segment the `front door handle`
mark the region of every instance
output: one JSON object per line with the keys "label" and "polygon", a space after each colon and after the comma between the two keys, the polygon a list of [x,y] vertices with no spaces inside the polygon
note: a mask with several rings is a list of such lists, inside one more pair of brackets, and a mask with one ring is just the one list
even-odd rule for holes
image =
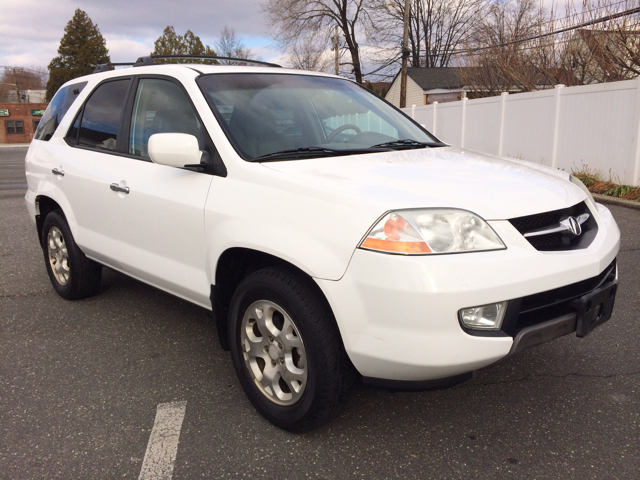
{"label": "front door handle", "polygon": [[54,168],[53,167],[52,172],[54,175],[64,176],[65,174],[64,170],[62,170],[58,168]]}
{"label": "front door handle", "polygon": [[129,187],[120,187],[119,184],[115,183],[113,183],[110,185],[110,189],[117,192],[121,192],[127,194],[131,191],[130,190]]}

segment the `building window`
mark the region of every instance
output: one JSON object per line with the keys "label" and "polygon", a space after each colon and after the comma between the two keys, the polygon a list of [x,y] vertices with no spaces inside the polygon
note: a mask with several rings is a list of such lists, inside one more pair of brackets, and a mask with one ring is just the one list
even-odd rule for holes
{"label": "building window", "polygon": [[40,122],[40,120],[33,120],[33,130],[35,133],[37,129]]}
{"label": "building window", "polygon": [[23,121],[19,120],[11,121],[6,120],[8,121],[5,121],[6,131],[7,134],[23,134],[24,132],[24,125]]}

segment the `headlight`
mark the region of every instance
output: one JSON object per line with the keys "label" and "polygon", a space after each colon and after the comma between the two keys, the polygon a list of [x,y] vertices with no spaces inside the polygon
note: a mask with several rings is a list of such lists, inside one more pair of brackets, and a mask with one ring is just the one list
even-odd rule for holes
{"label": "headlight", "polygon": [[369,232],[361,244],[360,248],[383,252],[412,255],[419,254],[437,254],[506,249],[502,241],[490,226],[481,218],[475,214],[464,210],[450,209],[417,209],[394,211],[386,214]]}
{"label": "headlight", "polygon": [[595,201],[592,195],[592,194],[581,180],[573,175],[570,175],[570,179],[572,183],[576,184],[587,195],[587,198],[591,200],[591,202],[595,204]]}

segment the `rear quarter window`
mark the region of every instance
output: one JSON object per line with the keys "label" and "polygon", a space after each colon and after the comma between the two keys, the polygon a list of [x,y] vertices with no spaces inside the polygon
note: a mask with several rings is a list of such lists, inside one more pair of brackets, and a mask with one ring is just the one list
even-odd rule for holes
{"label": "rear quarter window", "polygon": [[47,108],[42,118],[34,135],[34,139],[48,141],[53,135],[70,107],[74,101],[87,84],[87,82],[81,82],[69,85],[62,88],[57,92]]}
{"label": "rear quarter window", "polygon": [[120,126],[130,79],[126,78],[118,80],[109,81],[100,85],[94,90],[84,106],[80,123],[78,144],[82,146],[105,150],[116,151],[118,133]]}

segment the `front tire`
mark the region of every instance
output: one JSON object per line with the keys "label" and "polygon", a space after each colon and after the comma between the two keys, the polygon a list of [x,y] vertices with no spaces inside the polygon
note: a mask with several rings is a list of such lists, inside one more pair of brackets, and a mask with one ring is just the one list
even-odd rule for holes
{"label": "front tire", "polygon": [[53,287],[60,296],[68,300],[80,299],[94,295],[99,290],[102,270],[102,266],[87,258],[74,241],[70,229],[64,216],[60,210],[55,210],[46,215],[43,225],[41,242],[43,250],[46,267]]}
{"label": "front tire", "polygon": [[229,343],[235,369],[243,389],[258,412],[273,424],[286,430],[298,433],[315,429],[339,414],[346,402],[348,391],[355,378],[355,371],[346,354],[331,310],[310,278],[292,269],[281,267],[269,267],[250,274],[240,283],[232,297],[229,321]]}

